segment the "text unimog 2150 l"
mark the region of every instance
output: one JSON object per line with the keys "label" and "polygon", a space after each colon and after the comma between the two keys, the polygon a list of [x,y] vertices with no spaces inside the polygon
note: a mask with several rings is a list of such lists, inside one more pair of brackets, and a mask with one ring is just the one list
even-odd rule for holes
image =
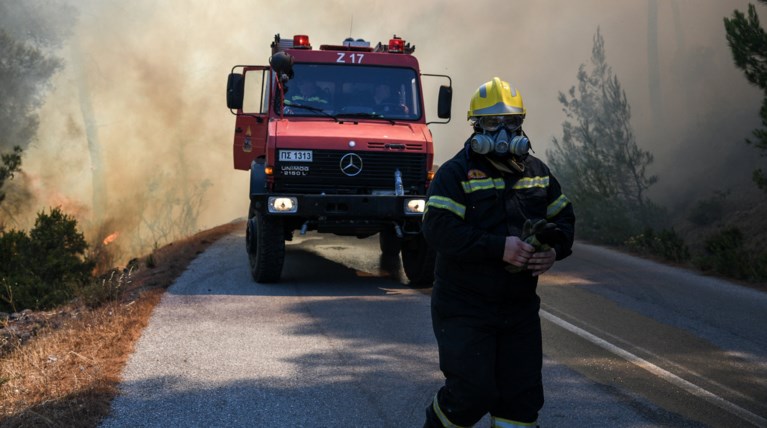
{"label": "text unimog 2150 l", "polygon": [[[434,255],[421,236],[421,223],[428,187],[433,176],[433,140],[426,121],[421,76],[433,76],[450,80],[449,76],[421,74],[417,59],[413,56],[414,46],[395,36],[385,45],[370,46],[368,41],[348,39],[339,45],[323,45],[314,50],[305,34],[282,40],[278,34],[273,42],[269,66],[234,66],[227,81],[227,105],[236,116],[233,150],[235,169],[250,170],[250,196],[246,240],[252,275],[257,282],[274,282],[280,280],[285,254],[285,241],[292,239],[294,231],[312,231],[364,238],[380,233],[381,250],[392,255],[401,252],[403,268],[412,286],[430,286],[433,280]],[[439,87],[438,117],[449,121],[452,91],[450,84]]]}

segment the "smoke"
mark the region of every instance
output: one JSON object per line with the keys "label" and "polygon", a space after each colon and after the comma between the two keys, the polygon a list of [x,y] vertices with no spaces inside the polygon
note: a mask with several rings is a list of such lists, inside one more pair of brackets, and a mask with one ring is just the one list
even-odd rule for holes
{"label": "smoke", "polygon": [[[304,2],[299,0],[226,2],[93,0],[70,2],[77,11],[77,23],[59,51],[67,64],[54,80],[54,90],[40,111],[39,139],[25,154],[24,167],[36,210],[57,205],[78,216],[93,243],[115,232],[121,232],[114,243],[126,257],[139,254],[172,239],[246,215],[248,173],[233,170],[231,148],[235,119],[225,107],[225,77],[234,64],[266,64],[273,35],[309,34],[313,44],[336,43],[349,36],[383,42],[395,34],[414,44],[423,72],[451,75],[454,88],[453,119],[449,125],[432,125],[437,163],[443,163],[459,150],[470,131],[464,116],[469,99],[478,86],[496,75],[519,88],[529,113],[524,126],[541,157],[560,133],[564,117],[556,95],[576,84],[578,65],[589,62],[594,34],[599,26],[606,42],[607,62],[612,66],[627,93],[640,146],[656,155],[655,172],[661,178],[654,193],[661,203],[679,202],[679,194],[692,201],[716,189],[748,182],[749,166],[727,171],[723,163],[754,157],[742,141],[757,124],[760,97],[732,64],[721,19],[736,9],[746,10],[748,1],[684,0],[657,2],[657,56],[648,56],[648,1],[636,0],[622,2],[546,0],[533,2],[500,0],[359,2],[353,1]],[[652,110],[648,69],[658,69],[661,112]],[[439,80],[427,79],[425,87],[430,106],[435,106]],[[58,11],[37,9],[49,23]]]}

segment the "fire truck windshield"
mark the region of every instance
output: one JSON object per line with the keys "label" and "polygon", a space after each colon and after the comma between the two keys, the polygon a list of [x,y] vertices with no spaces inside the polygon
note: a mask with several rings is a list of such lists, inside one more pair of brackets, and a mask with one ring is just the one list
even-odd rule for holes
{"label": "fire truck windshield", "polygon": [[421,116],[421,105],[417,74],[413,69],[407,68],[368,66],[358,65],[354,66],[330,64],[294,64],[294,77],[285,84],[286,89],[284,107],[284,116],[319,116],[350,117],[392,120],[418,120]]}

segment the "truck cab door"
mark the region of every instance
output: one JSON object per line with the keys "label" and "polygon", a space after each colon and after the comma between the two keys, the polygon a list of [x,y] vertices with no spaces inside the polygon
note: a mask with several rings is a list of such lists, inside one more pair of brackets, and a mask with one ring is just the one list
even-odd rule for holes
{"label": "truck cab door", "polygon": [[[265,156],[268,127],[269,105],[269,98],[271,75],[269,67],[265,66],[235,66],[229,76],[227,87],[227,102],[228,106],[236,116],[235,130],[233,144],[234,169],[249,170],[253,161]],[[242,68],[242,74],[233,72],[238,68]]]}

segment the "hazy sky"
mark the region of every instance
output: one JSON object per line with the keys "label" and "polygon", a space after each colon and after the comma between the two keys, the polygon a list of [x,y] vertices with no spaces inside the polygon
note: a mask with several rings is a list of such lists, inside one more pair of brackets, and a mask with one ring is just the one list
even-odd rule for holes
{"label": "hazy sky", "polygon": [[[54,80],[55,89],[43,109],[38,143],[29,149],[24,166],[42,203],[68,205],[88,217],[92,201],[92,154],[86,138],[89,123],[92,141],[97,141],[103,168],[108,216],[124,228],[139,227],[136,208],[150,210],[147,200],[161,196],[185,198],[207,185],[198,226],[203,229],[246,215],[248,173],[232,169],[231,144],[235,119],[225,107],[226,76],[234,64],[266,64],[273,35],[308,34],[314,45],[339,42],[348,36],[386,42],[394,33],[415,45],[422,72],[452,75],[454,88],[453,119],[449,125],[432,125],[438,164],[456,153],[470,132],[465,117],[470,96],[479,85],[497,75],[521,90],[529,114],[524,125],[540,158],[560,134],[564,115],[556,96],[576,84],[579,64],[589,64],[594,34],[599,25],[604,38],[607,60],[623,85],[632,108],[634,129],[640,146],[655,153],[654,172],[659,175],[659,198],[673,199],[709,171],[721,170],[722,159],[751,150],[742,141],[756,125],[761,96],[733,65],[721,20],[735,9],[746,10],[748,1],[696,0],[658,0],[657,5],[658,51],[663,122],[654,124],[650,104],[648,72],[648,0],[570,0],[380,1],[234,1],[142,0],[130,1],[96,0],[71,2],[80,11],[72,40],[61,51],[68,65]],[[435,89],[442,81],[428,79],[426,89]],[[713,184],[695,190],[703,197]],[[767,18],[767,8],[759,7],[764,22]],[[426,95],[436,100],[436,91],[429,90]],[[751,174],[745,167],[739,180]]]}

